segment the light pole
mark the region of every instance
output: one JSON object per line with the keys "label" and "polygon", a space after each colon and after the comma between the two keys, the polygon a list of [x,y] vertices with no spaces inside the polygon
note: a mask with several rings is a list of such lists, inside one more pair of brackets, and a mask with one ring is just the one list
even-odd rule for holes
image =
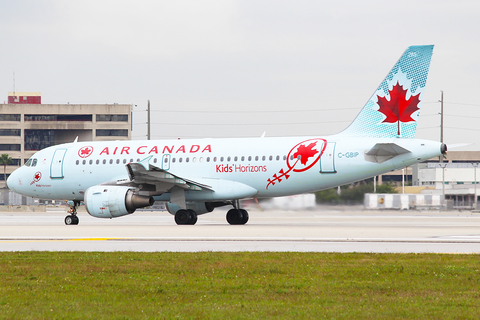
{"label": "light pole", "polygon": [[445,209],[445,168],[447,164],[447,163],[440,162],[439,165],[442,169],[442,190],[443,196],[442,207],[444,211]]}
{"label": "light pole", "polygon": [[474,167],[474,191],[475,189],[474,194],[474,210],[477,210],[477,185],[476,170],[479,164],[480,163],[472,163],[472,164]]}

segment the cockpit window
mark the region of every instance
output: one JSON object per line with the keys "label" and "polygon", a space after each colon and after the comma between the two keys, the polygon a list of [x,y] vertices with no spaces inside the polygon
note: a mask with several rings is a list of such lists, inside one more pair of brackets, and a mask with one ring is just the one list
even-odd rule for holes
{"label": "cockpit window", "polygon": [[25,166],[30,167],[32,162],[32,159],[29,159],[25,164]]}
{"label": "cockpit window", "polygon": [[33,159],[31,166],[34,167],[37,165],[37,159]]}

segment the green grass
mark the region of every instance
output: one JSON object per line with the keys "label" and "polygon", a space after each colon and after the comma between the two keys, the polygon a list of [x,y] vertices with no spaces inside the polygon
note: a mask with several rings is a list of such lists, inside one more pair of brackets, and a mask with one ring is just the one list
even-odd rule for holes
{"label": "green grass", "polygon": [[141,319],[145,318],[222,319],[281,318],[285,319],[352,318],[375,319],[410,318],[446,319],[478,318],[480,314],[480,263],[478,255],[397,254],[266,253],[262,252],[246,253],[168,253],[22,252],[8,253],[0,251],[0,319]]}

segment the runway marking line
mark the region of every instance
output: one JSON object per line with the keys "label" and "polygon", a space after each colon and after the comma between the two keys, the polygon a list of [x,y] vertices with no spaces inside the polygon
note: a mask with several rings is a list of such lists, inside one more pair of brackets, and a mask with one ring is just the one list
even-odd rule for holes
{"label": "runway marking line", "polygon": [[129,238],[77,238],[73,239],[16,239],[8,240],[4,239],[0,240],[0,243],[11,243],[30,242],[55,242],[76,241],[98,241],[119,240],[126,240]]}

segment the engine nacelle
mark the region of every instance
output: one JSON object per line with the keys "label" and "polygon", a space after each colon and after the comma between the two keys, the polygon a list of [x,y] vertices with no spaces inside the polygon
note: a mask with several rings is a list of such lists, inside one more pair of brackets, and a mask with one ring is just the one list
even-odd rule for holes
{"label": "engine nacelle", "polygon": [[134,193],[135,189],[130,187],[118,186],[94,186],[87,189],[84,196],[84,202],[88,213],[92,216],[100,218],[111,218],[118,217],[133,213],[138,208],[145,207],[153,205],[154,201],[153,197],[149,196],[142,196]]}
{"label": "engine nacelle", "polygon": [[[227,203],[221,202],[186,202],[186,209],[190,209],[193,210],[199,215],[211,212],[215,209],[214,208],[222,206],[227,205]],[[176,212],[181,209],[179,205],[168,202],[166,204],[166,208],[169,213],[173,215],[175,215]]]}

